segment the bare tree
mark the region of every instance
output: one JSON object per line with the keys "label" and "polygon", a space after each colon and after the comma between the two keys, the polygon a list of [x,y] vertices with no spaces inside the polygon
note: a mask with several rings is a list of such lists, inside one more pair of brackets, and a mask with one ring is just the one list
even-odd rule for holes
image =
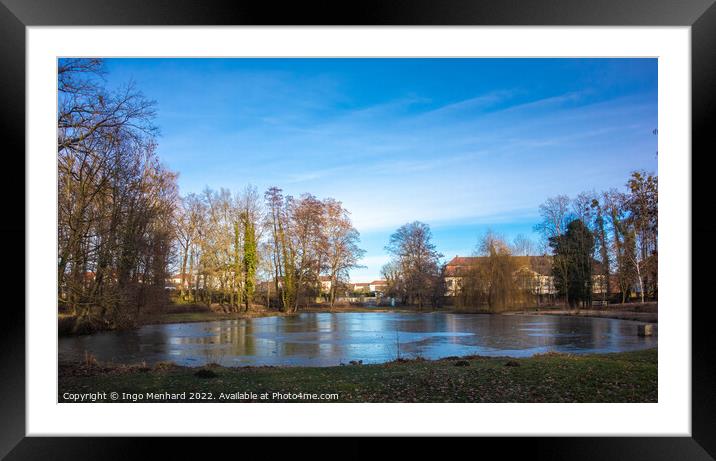
{"label": "bare tree", "polygon": [[627,183],[628,192],[627,205],[630,214],[628,222],[634,233],[634,238],[637,249],[633,258],[633,262],[640,287],[641,302],[644,302],[647,286],[652,295],[656,298],[658,266],[656,262],[658,254],[658,180],[656,176],[642,171],[634,171]]}
{"label": "bare tree", "polygon": [[[267,209],[266,224],[270,231],[271,236],[272,256],[271,266],[274,271],[273,277],[275,292],[278,296],[282,282],[283,274],[283,261],[282,257],[286,253],[283,249],[285,241],[283,229],[285,224],[284,198],[281,189],[275,186],[268,189],[265,193],[265,200]],[[284,298],[282,298],[282,308],[286,308]]]}
{"label": "bare tree", "polygon": [[635,250],[635,244],[632,233],[628,231],[627,220],[626,195],[616,190],[612,189],[603,195],[604,202],[603,207],[611,230],[612,238],[611,248],[614,255],[614,259],[616,266],[616,276],[621,294],[621,302],[624,303],[629,296],[635,276],[631,253]]}
{"label": "bare tree", "polygon": [[519,234],[514,238],[511,250],[514,255],[519,256],[534,256],[536,251],[536,246],[534,242],[523,234]]}
{"label": "bare tree", "polygon": [[442,273],[439,261],[442,256],[436,249],[432,241],[432,234],[428,225],[421,222],[416,221],[402,226],[391,236],[386,249],[392,256],[395,264],[400,267],[399,272],[401,279],[400,285],[402,289],[401,296],[406,302],[422,307],[428,302],[435,300],[436,286],[442,282]]}
{"label": "bare tree", "polygon": [[352,225],[348,211],[336,200],[330,198],[323,201],[323,207],[325,215],[323,228],[324,238],[325,268],[330,281],[329,301],[331,309],[335,302],[337,289],[340,284],[348,281],[349,270],[358,267],[358,262],[366,252],[358,247],[359,233]]}
{"label": "bare tree", "polygon": [[192,249],[195,245],[198,234],[198,229],[201,221],[204,217],[205,210],[199,197],[194,194],[191,194],[180,200],[180,207],[176,219],[176,228],[177,240],[181,256],[181,261],[180,270],[181,280],[180,295],[183,297],[187,296],[185,290],[191,288],[194,259],[191,255]]}
{"label": "bare tree", "polygon": [[325,243],[323,231],[324,204],[311,194],[302,194],[298,200],[290,201],[289,209],[290,217],[290,235],[295,251],[296,295],[294,301],[293,311],[297,311],[300,296],[310,297],[317,286],[321,267],[321,258],[324,253]]}
{"label": "bare tree", "polygon": [[119,328],[135,324],[141,311],[148,306],[159,309],[165,302],[164,285],[168,268],[172,264],[173,218],[177,200],[176,175],[162,166],[156,154],[154,115],[154,103],[148,100],[130,83],[117,90],[108,90],[103,79],[104,72],[101,59],[60,59],[58,65],[58,303],[78,315],[78,328]]}
{"label": "bare tree", "polygon": [[594,209],[592,205],[596,195],[594,192],[581,192],[572,202],[572,210],[571,219],[578,219],[584,223],[588,227],[592,229],[594,221]]}
{"label": "bare tree", "polygon": [[[542,221],[535,226],[535,230],[541,233],[543,239],[543,243],[562,235],[566,230],[568,223],[572,221],[573,214],[570,210],[571,203],[569,198],[565,195],[560,195],[555,197],[549,198],[539,207],[539,213]],[[567,267],[562,264],[558,264],[555,268],[559,273],[563,280],[568,280]]]}

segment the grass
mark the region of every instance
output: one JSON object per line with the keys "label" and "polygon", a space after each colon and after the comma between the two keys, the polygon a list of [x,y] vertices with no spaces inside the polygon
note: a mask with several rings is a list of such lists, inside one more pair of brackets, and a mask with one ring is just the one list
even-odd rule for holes
{"label": "grass", "polygon": [[[550,353],[522,359],[475,357],[460,357],[431,361],[424,360],[398,361],[377,365],[356,365],[332,367],[260,367],[226,368],[215,365],[203,368],[213,371],[205,377],[196,376],[197,369],[163,363],[153,366],[102,366],[95,364],[74,365],[60,364],[59,402],[68,401],[62,394],[73,393],[106,392],[108,401],[110,392],[127,393],[186,393],[184,401],[253,401],[276,402],[297,400],[274,399],[260,400],[260,393],[338,393],[338,402],[657,402],[657,348],[643,351],[608,354],[573,355]],[[238,392],[256,394],[252,399],[219,400],[220,393],[229,394]],[[189,400],[191,392],[211,393],[211,400]]]}

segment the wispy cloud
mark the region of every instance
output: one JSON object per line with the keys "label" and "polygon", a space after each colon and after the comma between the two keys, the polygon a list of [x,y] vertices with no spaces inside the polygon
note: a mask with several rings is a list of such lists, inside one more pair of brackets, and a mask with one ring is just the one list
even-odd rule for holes
{"label": "wispy cloud", "polygon": [[453,115],[465,111],[473,111],[479,109],[484,109],[492,107],[499,103],[506,101],[518,93],[516,90],[503,90],[499,91],[495,91],[485,94],[476,96],[456,102],[444,105],[421,114],[425,117],[431,117],[446,115]]}
{"label": "wispy cloud", "polygon": [[[360,232],[386,238],[399,224],[419,219],[441,229],[452,225],[481,226],[533,219],[538,204],[551,195],[622,186],[629,169],[656,169],[656,137],[651,134],[657,119],[656,84],[648,69],[641,74],[631,69],[617,79],[600,80],[599,73],[573,72],[571,67],[548,70],[547,59],[524,64],[523,71],[493,73],[490,81],[469,70],[448,75],[440,72],[441,62],[420,66],[424,73],[407,72],[394,75],[382,70],[388,61],[373,62],[376,72],[361,71],[360,63],[352,67],[341,61],[334,69],[329,59],[301,68],[300,62],[285,65],[254,60],[237,70],[224,62],[190,72],[177,63],[167,70],[150,67],[142,82],[162,81],[143,90],[159,101],[159,121],[164,134],[159,144],[160,155],[173,168],[179,170],[182,193],[223,186],[238,190],[250,182],[262,189],[275,184],[294,196],[306,192],[343,201]],[[365,260],[373,269],[386,260],[380,244],[374,244]],[[439,244],[458,251],[449,240]],[[608,72],[623,64],[618,60]],[[531,66],[543,72],[530,72]]]}

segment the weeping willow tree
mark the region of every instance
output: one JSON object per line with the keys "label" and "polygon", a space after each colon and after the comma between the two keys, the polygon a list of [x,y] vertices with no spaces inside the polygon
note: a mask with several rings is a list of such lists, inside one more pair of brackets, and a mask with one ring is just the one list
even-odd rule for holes
{"label": "weeping willow tree", "polygon": [[[513,256],[512,249],[502,237],[489,230],[480,240],[474,256],[464,259],[464,263],[455,275],[460,279],[459,288],[457,292],[456,301],[461,307],[470,307],[479,311],[499,312],[525,303],[526,295],[531,289],[531,285],[526,287],[520,275],[519,258]],[[533,274],[529,270],[527,275],[531,281]]]}
{"label": "weeping willow tree", "polygon": [[504,239],[489,231],[483,238],[478,249],[483,256],[480,273],[485,280],[484,284],[487,288],[486,297],[490,310],[495,312],[504,310],[514,304],[518,288],[514,276],[517,266],[509,246]]}

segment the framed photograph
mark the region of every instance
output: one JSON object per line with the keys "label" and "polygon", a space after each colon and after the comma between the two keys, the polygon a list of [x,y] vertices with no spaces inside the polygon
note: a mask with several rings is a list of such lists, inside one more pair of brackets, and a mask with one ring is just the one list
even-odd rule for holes
{"label": "framed photograph", "polygon": [[[692,209],[710,196],[692,163],[715,148],[705,118],[716,104],[716,8],[712,1],[636,2],[533,1],[516,6],[492,2],[368,2],[350,15],[309,3],[279,11],[252,3],[197,2],[63,2],[1,0],[5,150],[26,173],[24,219],[6,219],[8,241],[24,240],[26,310],[8,310],[3,332],[1,411],[4,423],[0,452],[10,459],[36,458],[49,450],[63,460],[141,451],[117,436],[476,436],[499,449],[501,437],[515,437],[515,447],[563,459],[712,459],[716,453],[714,347],[707,311],[691,308],[709,271],[692,270],[692,247],[705,256],[711,251],[691,238],[712,236],[710,224],[692,221]],[[90,454],[84,440],[111,435]]]}

